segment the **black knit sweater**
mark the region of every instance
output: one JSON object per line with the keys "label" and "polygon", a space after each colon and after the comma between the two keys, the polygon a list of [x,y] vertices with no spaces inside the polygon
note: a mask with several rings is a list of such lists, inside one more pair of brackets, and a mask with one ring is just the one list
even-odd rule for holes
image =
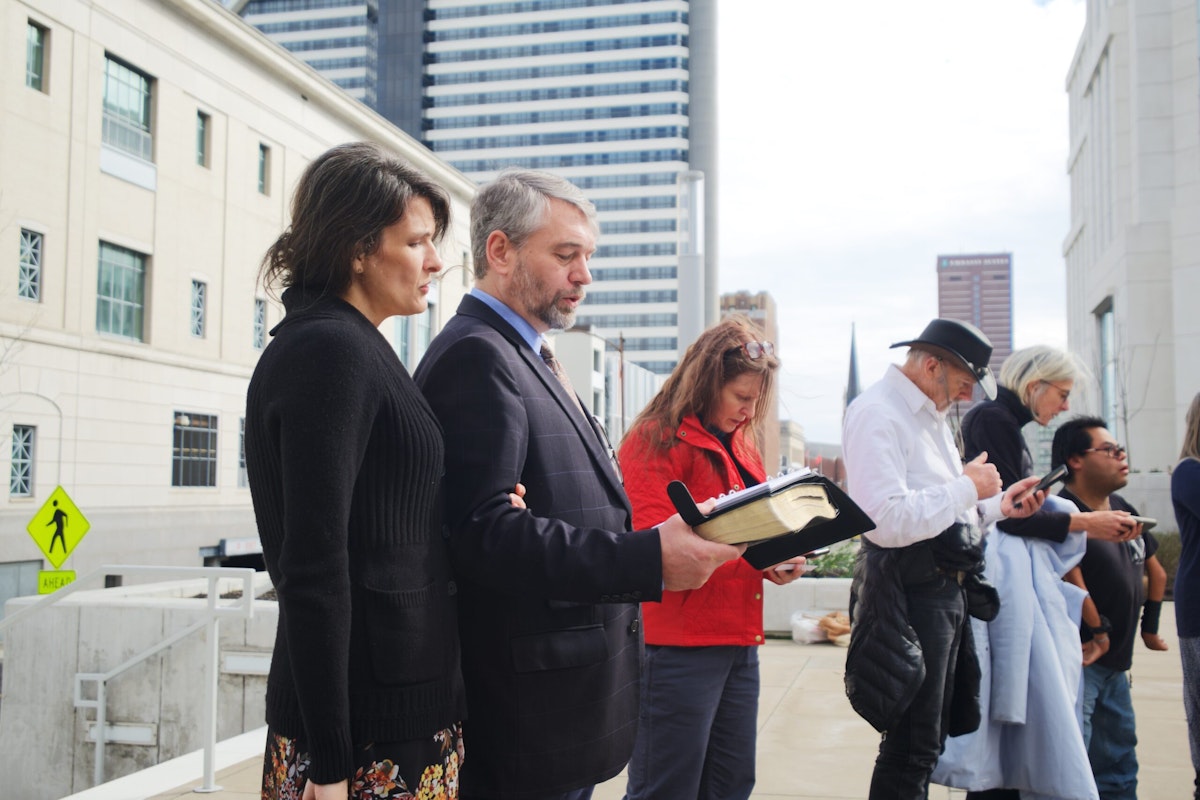
{"label": "black knit sweater", "polygon": [[285,319],[271,332],[275,338],[260,359],[249,386],[245,431],[246,466],[265,560],[277,592],[280,616],[267,690],[266,719],[276,732],[301,739],[311,758],[310,778],[318,783],[335,782],[353,775],[352,745],[425,738],[464,717],[452,581],[441,521],[440,485],[444,453],[439,423],[387,341],[363,315],[340,299],[311,297],[294,288],[284,293]]}
{"label": "black knit sweater", "polygon": [[[1014,483],[1033,474],[1033,462],[1021,429],[1033,419],[1033,415],[1012,390],[999,385],[996,400],[982,402],[971,409],[963,420],[962,429],[965,448],[964,457],[969,461],[986,451],[988,455],[988,462],[996,465],[1005,491]],[[1000,529],[1012,535],[1064,542],[1069,534],[1070,514],[1044,508],[1028,518],[1004,519],[997,524]]]}

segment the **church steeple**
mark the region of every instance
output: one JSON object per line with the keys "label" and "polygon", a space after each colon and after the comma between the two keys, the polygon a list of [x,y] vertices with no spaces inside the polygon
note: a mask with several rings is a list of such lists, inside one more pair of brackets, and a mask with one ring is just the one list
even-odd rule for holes
{"label": "church steeple", "polygon": [[844,401],[844,410],[860,394],[860,387],[857,362],[856,345],[855,325],[852,321],[852,326],[850,348],[849,371]]}

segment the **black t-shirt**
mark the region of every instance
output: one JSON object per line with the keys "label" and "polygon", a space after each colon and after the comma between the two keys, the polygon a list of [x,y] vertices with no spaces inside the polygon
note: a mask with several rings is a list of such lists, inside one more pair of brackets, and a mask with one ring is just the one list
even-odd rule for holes
{"label": "black t-shirt", "polygon": [[[1143,533],[1140,538],[1129,542],[1111,542],[1088,538],[1085,554],[1080,564],[1084,582],[1099,612],[1112,623],[1109,650],[1095,662],[1116,671],[1125,671],[1131,668],[1134,644],[1138,635],[1138,622],[1145,599],[1144,572],[1144,561],[1155,553],[1158,545],[1156,540],[1150,533]],[[1115,492],[1108,497],[1112,509],[1137,514],[1136,510]],[[1081,511],[1093,511],[1067,489],[1060,490],[1061,496],[1075,503]]]}

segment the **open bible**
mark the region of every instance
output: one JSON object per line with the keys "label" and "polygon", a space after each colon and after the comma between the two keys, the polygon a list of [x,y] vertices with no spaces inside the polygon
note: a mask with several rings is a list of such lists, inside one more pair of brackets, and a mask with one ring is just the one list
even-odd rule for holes
{"label": "open bible", "polygon": [[733,544],[746,543],[750,545],[743,556],[750,564],[760,569],[874,529],[874,523],[848,496],[831,481],[808,470],[801,470],[772,478],[755,486],[722,496],[711,513],[706,516],[700,512],[683,482],[673,481],[667,487],[668,494],[682,518],[706,539]]}

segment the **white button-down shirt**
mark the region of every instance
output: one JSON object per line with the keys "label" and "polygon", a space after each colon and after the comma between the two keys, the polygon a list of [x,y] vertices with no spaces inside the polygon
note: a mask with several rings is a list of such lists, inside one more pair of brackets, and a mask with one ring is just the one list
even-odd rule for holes
{"label": "white button-down shirt", "polygon": [[937,411],[935,403],[895,365],[890,366],[883,379],[866,390],[849,406],[843,422],[843,449],[846,465],[849,494],[876,523],[876,529],[863,535],[880,547],[902,547],[933,538],[956,521],[985,524],[1000,518],[1000,494],[980,503],[973,481],[963,474],[960,457],[944,414]]}

